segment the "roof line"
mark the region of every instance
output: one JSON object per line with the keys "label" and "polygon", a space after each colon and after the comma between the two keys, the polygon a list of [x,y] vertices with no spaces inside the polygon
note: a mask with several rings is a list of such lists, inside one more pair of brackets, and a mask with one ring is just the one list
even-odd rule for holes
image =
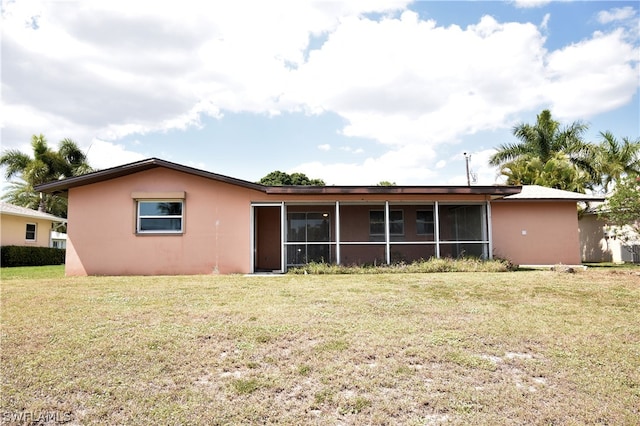
{"label": "roof line", "polygon": [[523,190],[521,186],[425,186],[290,186],[267,186],[202,170],[153,157],[151,158],[86,174],[46,183],[35,186],[36,191],[48,193],[63,193],[72,188],[96,183],[160,167],[166,168],[262,192],[268,194],[425,194],[468,194],[502,196],[518,194]]}
{"label": "roof line", "polygon": [[151,158],[82,175],[63,179],[38,185],[34,187],[35,191],[50,193],[57,193],[64,192],[71,188],[87,185],[152,169],[162,167],[210,179],[224,182],[259,191],[264,191],[265,186],[243,180],[222,175],[164,160],[153,157]]}

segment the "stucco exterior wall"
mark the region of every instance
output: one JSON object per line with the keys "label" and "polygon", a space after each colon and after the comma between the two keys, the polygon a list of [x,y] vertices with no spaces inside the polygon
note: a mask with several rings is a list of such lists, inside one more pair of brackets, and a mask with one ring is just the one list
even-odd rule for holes
{"label": "stucco exterior wall", "polygon": [[493,256],[505,258],[517,264],[540,265],[567,264],[571,265],[580,264],[580,253],[577,210],[575,202],[495,202],[491,203],[493,237]]}
{"label": "stucco exterior wall", "polygon": [[[168,169],[158,168],[69,190],[69,206],[66,275],[156,275],[234,273],[248,273],[251,267],[250,203],[252,190]],[[135,232],[136,202],[131,193],[172,192],[186,192],[184,204],[183,219],[184,233],[175,235],[140,235]]]}
{"label": "stucco exterior wall", "polygon": [[[52,222],[46,220],[30,218],[5,214],[1,214],[0,245],[9,245],[43,247],[49,247],[50,243],[50,235]],[[26,240],[26,223],[36,224],[36,241]]]}
{"label": "stucco exterior wall", "polygon": [[581,252],[581,258],[583,262],[610,262],[613,260],[611,247],[609,245],[609,239],[605,238],[604,227],[606,223],[595,215],[584,215],[579,221],[580,242]]}

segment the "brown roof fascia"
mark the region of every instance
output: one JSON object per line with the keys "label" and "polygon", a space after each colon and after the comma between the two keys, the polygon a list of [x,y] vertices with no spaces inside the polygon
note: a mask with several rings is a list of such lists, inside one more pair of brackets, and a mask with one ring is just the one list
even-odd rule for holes
{"label": "brown roof fascia", "polygon": [[521,192],[521,186],[271,186],[265,188],[267,194],[273,194],[381,194],[432,194],[436,195],[445,194],[452,194],[505,196],[516,194]]}
{"label": "brown roof fascia", "polygon": [[213,173],[183,165],[155,158],[150,158],[136,162],[98,171],[75,177],[72,177],[39,185],[33,188],[37,191],[48,193],[62,193],[67,191],[71,188],[92,184],[128,175],[160,167],[166,168],[190,174],[239,186],[264,192],[264,186],[250,182]]}

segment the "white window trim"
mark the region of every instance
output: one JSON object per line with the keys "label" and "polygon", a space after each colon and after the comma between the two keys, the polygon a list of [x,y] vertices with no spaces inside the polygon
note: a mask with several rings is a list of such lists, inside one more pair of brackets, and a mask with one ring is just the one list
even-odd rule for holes
{"label": "white window trim", "polygon": [[[30,222],[25,224],[25,241],[30,242],[37,242],[37,234],[38,228],[37,223],[32,223]],[[34,227],[34,232],[33,230],[34,236],[34,238],[32,239],[27,238],[27,229],[28,225],[33,225]]]}
{"label": "white window trim", "polygon": [[[185,199],[151,199],[145,198],[136,200],[136,227],[135,232],[139,235],[156,235],[161,234],[182,235],[185,231]],[[140,212],[140,205],[145,202],[149,202],[160,203],[164,202],[171,203],[181,203],[182,207],[182,215],[146,215],[141,217]],[[141,230],[141,219],[153,219],[155,218],[166,219],[179,218],[181,222],[181,230]]]}

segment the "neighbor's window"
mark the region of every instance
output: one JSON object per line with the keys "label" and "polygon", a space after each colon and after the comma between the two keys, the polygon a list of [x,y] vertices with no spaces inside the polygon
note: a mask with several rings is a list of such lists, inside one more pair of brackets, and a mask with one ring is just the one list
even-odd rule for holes
{"label": "neighbor's window", "polygon": [[25,238],[27,241],[36,241],[36,224],[31,223],[27,223],[26,225],[26,229]]}
{"label": "neighbor's window", "polygon": [[[384,211],[380,210],[372,210],[370,213],[370,235],[385,235],[384,216]],[[393,210],[388,214],[390,215],[389,222],[390,235],[404,235],[404,227],[403,210]]]}
{"label": "neighbor's window", "polygon": [[138,201],[137,222],[137,233],[183,233],[183,201],[171,201]]}

